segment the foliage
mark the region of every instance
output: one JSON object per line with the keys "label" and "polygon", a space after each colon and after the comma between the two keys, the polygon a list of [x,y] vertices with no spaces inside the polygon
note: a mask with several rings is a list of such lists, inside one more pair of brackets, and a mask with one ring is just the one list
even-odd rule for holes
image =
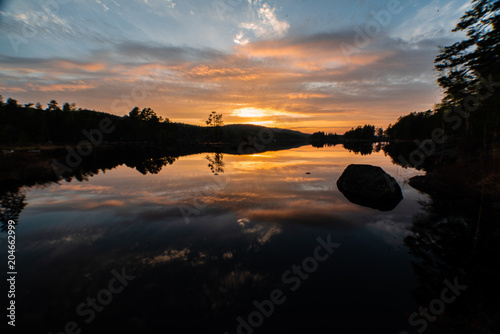
{"label": "foliage", "polygon": [[500,120],[500,95],[497,91],[500,79],[500,2],[488,0],[473,0],[471,9],[465,13],[453,31],[466,33],[467,39],[443,48],[435,60],[436,68],[440,73],[438,83],[444,90],[445,95],[438,107],[438,113],[449,120],[454,120],[454,129],[462,128],[461,134],[470,142],[482,142],[484,146],[496,139]]}
{"label": "foliage", "polygon": [[408,140],[431,138],[433,130],[441,125],[439,118],[434,114],[432,110],[429,110],[425,112],[413,112],[405,116],[401,116],[394,125],[389,125],[385,132],[389,139]]}
{"label": "foliage", "polygon": [[217,114],[216,111],[212,111],[209,115],[209,119],[205,122],[208,126],[213,128],[213,140],[218,140],[222,139],[221,127],[223,124],[222,118],[222,114]]}
{"label": "foliage", "polygon": [[128,115],[123,117],[87,109],[77,108],[74,103],[64,102],[62,110],[56,100],[51,100],[46,109],[42,109],[42,105],[37,103],[35,109],[31,103],[20,106],[16,100],[9,98],[6,103],[0,105],[0,144],[66,144],[77,143],[82,140],[89,140],[85,133],[99,129],[101,122],[105,119],[109,119],[115,128],[113,132],[106,134],[104,140],[108,142],[132,142],[155,141],[166,143],[173,140],[184,125],[172,125],[169,120],[158,117],[151,108],[145,108],[141,111],[136,107]]}
{"label": "foliage", "polygon": [[336,133],[326,133],[322,131],[320,131],[312,134],[309,138],[310,143],[315,147],[319,147],[320,148],[325,146],[325,145],[329,146],[338,144],[342,142],[343,138],[341,135],[337,135]]}
{"label": "foliage", "polygon": [[48,104],[47,110],[52,111],[60,111],[59,105],[58,104],[56,100],[51,100]]}
{"label": "foliage", "polygon": [[219,127],[223,125],[222,116],[222,114],[217,114],[216,111],[212,111],[210,115],[209,113],[209,117],[207,121],[206,122],[207,126],[209,126],[215,128]]}
{"label": "foliage", "polygon": [[344,134],[344,139],[347,140],[362,140],[373,141],[375,136],[375,126],[371,125],[364,125],[363,127],[359,126],[355,129],[352,129],[348,131]]}

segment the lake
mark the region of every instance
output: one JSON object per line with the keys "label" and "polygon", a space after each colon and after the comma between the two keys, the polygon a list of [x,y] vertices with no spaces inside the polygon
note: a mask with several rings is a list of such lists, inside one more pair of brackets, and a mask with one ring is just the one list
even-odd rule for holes
{"label": "lake", "polygon": [[[157,333],[279,333],[328,331],[332,333],[399,333],[404,330],[414,333],[422,327],[409,325],[409,316],[418,310],[414,292],[419,286],[419,274],[411,263],[418,260],[410,251],[404,240],[413,234],[409,229],[417,218],[425,214],[430,198],[409,186],[408,179],[423,172],[395,165],[382,151],[366,155],[355,154],[339,145],[321,148],[306,146],[287,150],[246,155],[235,155],[208,153],[183,156],[167,164],[156,174],[143,174],[124,165],[100,173],[82,182],[73,181],[22,190],[27,204],[20,216],[16,230],[18,275],[16,284],[17,326],[43,333]],[[381,167],[398,181],[405,197],[393,211],[384,212],[351,203],[337,190],[336,181],[349,164],[371,164]]]}

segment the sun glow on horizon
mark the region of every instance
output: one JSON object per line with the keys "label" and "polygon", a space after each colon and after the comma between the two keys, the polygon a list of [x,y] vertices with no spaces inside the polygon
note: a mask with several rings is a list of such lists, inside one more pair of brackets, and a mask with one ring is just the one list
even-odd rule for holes
{"label": "sun glow on horizon", "polygon": [[266,108],[244,107],[245,108],[234,109],[228,116],[235,119],[236,123],[243,123],[256,125],[269,126],[280,126],[284,124],[289,123],[291,119],[295,119],[299,118],[301,119],[308,118],[308,115],[297,113],[293,113],[285,111],[277,110],[270,108]]}
{"label": "sun glow on horizon", "polygon": [[295,114],[284,111],[280,111],[269,108],[264,108],[244,107],[246,108],[241,108],[233,110],[233,112],[229,115],[236,117],[253,118],[276,117],[290,117],[290,116],[303,118],[307,115]]}

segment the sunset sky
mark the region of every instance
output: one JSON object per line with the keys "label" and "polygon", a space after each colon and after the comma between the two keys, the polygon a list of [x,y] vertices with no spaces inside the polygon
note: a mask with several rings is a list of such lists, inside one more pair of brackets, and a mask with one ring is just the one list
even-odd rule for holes
{"label": "sunset sky", "polygon": [[53,98],[60,103],[75,102],[78,107],[94,109],[120,115],[127,114],[135,106],[152,108],[160,115],[173,121],[202,125],[212,109],[223,114],[224,123],[250,123],[288,128],[311,133],[318,130],[341,133],[352,127],[367,123],[385,127],[403,114],[430,109],[441,97],[433,62],[440,46],[448,45],[464,37],[452,30],[469,5],[469,0],[332,0],[328,1],[302,0],[275,1],[269,0],[53,0],[27,1],[0,1],[0,95],[17,99],[19,103],[40,102],[45,106]]}

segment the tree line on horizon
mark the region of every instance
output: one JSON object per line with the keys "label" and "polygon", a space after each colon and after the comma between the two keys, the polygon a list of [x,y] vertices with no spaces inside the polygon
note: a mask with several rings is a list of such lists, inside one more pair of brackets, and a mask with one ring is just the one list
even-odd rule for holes
{"label": "tree line on horizon", "polygon": [[325,133],[324,131],[320,131],[316,132],[311,135],[311,142],[316,143],[331,144],[344,143],[348,141],[366,141],[368,142],[383,141],[387,140],[385,132],[383,128],[377,128],[373,125],[366,124],[363,126],[359,126],[350,130],[346,131],[343,135],[339,135],[336,133]]}
{"label": "tree line on horizon", "polygon": [[150,142],[169,143],[188,138],[195,140],[206,140],[209,134],[200,127],[179,123],[173,123],[168,119],[157,115],[153,109],[135,107],[127,115],[119,116],[90,109],[76,108],[75,104],[65,103],[60,107],[57,101],[51,100],[44,109],[39,102],[35,104],[31,103],[20,105],[15,99],[9,98],[4,102],[0,94],[0,143],[12,145],[29,145],[74,144],[87,139],[83,131],[90,131],[94,129],[98,129],[102,120],[109,119],[116,129],[106,135],[105,142]]}
{"label": "tree line on horizon", "polygon": [[[93,130],[98,130],[102,121],[107,119],[114,131],[105,134],[103,142],[112,145],[139,145],[149,147],[179,147],[207,145],[216,145],[229,144],[233,146],[243,142],[252,141],[248,138],[258,138],[264,127],[253,125],[233,125],[223,126],[222,115],[213,110],[209,115],[205,126],[201,126],[172,122],[157,115],[153,109],[134,107],[127,115],[119,116],[94,110],[76,108],[75,104],[64,103],[62,109],[55,100],[51,100],[44,110],[39,103],[35,105],[31,103],[20,105],[15,99],[9,98],[5,103],[0,94],[0,144],[6,147],[18,146],[46,146],[73,145],[85,140],[90,141],[89,134]],[[306,135],[298,132],[290,131],[280,131],[273,134],[272,142],[281,145],[306,141]]]}

